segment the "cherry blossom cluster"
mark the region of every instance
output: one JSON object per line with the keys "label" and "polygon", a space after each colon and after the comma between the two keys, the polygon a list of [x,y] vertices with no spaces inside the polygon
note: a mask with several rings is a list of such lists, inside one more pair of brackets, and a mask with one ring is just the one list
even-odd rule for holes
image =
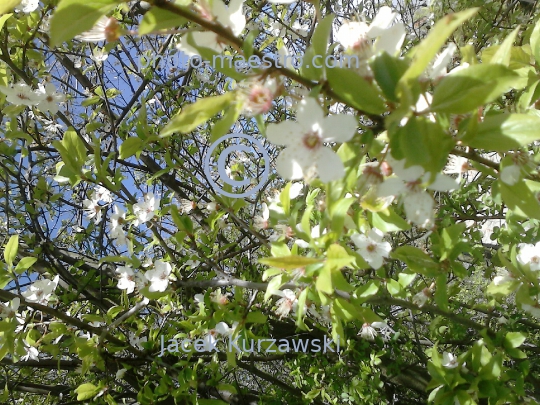
{"label": "cherry blossom cluster", "polygon": [[0,86],[0,92],[6,96],[6,100],[13,105],[22,106],[35,106],[42,111],[48,111],[53,114],[57,113],[59,109],[59,103],[65,102],[65,96],[57,92],[55,86],[51,83],[42,84],[40,83],[37,90],[33,90],[29,85],[21,82],[8,87],[4,86]]}

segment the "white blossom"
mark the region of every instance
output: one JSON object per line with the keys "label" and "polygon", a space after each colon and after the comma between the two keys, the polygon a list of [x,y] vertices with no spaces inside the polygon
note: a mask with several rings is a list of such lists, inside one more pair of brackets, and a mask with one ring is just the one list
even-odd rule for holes
{"label": "white blossom", "polygon": [[388,7],[384,5],[379,11],[371,23],[359,22],[352,21],[346,22],[341,26],[336,35],[337,40],[341,43],[347,52],[355,54],[364,60],[380,52],[386,52],[394,56],[399,51],[404,40],[406,32],[403,23],[399,22],[392,26],[398,14],[394,12]]}
{"label": "white blossom", "polygon": [[0,317],[4,319],[7,318],[11,318],[15,319],[19,324],[25,323],[22,317],[18,315],[17,311],[20,305],[20,298],[16,297],[7,305],[0,303]]}
{"label": "white blossom", "polygon": [[116,272],[120,274],[120,276],[117,287],[120,289],[126,290],[127,293],[130,294],[134,291],[136,283],[135,282],[135,274],[131,266],[121,266],[116,269]]}
{"label": "white blossom", "polygon": [[516,280],[514,276],[509,272],[505,269],[499,269],[497,273],[497,276],[494,277],[493,282],[494,285],[498,286],[510,283]]}
{"label": "white blossom", "polygon": [[[211,7],[209,3],[203,0],[196,6],[202,17],[208,20],[216,22],[227,28],[230,28],[234,36],[239,36],[246,24],[246,20],[242,10],[243,6],[244,0],[231,0],[227,7],[222,0],[213,0]],[[189,36],[197,46],[211,49],[219,53],[225,49],[227,45],[219,35],[213,32],[204,31],[206,32],[193,32],[182,36],[177,47],[189,56],[198,55],[198,51],[188,43]]]}
{"label": "white blossom", "polygon": [[34,11],[38,8],[39,4],[39,0],[22,0],[15,10],[16,11],[21,11],[25,13],[30,13]]}
{"label": "white blossom", "polygon": [[0,86],[0,92],[7,96],[5,100],[12,104],[16,105],[20,105],[33,106],[39,104],[43,99],[43,94],[40,92],[34,90],[26,84],[21,82],[22,83],[17,83],[9,87],[4,86]]}
{"label": "white blossom", "polygon": [[282,296],[276,303],[277,307],[278,307],[275,312],[280,318],[286,317],[291,311],[295,312],[297,305],[297,299],[296,295],[293,291],[289,289],[284,289],[286,290],[276,292],[276,294]]}
{"label": "white blossom", "polygon": [[382,241],[384,234],[379,230],[375,228],[372,228],[367,236],[363,234],[352,234],[351,239],[357,247],[359,253],[364,259],[368,263],[375,269],[377,269],[381,267],[383,263],[383,258],[387,258],[391,250],[391,246],[389,242],[384,242]]}
{"label": "white blossom", "polygon": [[443,361],[442,363],[443,367],[450,368],[456,368],[458,365],[458,360],[456,356],[451,353],[445,352],[443,354]]}
{"label": "white blossom", "polygon": [[239,86],[241,93],[243,104],[243,112],[246,116],[250,117],[267,112],[271,109],[273,100],[276,95],[278,87],[276,79],[272,78],[267,78],[264,80],[253,80],[241,82]]}
{"label": "white blossom", "polygon": [[207,204],[206,209],[210,212],[214,212],[220,209],[221,208],[219,204],[216,202],[211,202]]}
{"label": "white blossom", "polygon": [[56,87],[51,83],[47,83],[46,85],[40,84],[38,91],[41,95],[41,99],[37,107],[39,109],[42,111],[48,111],[52,114],[56,114],[59,109],[59,103],[64,102],[66,96],[56,91]]}
{"label": "white blossom", "polygon": [[266,203],[262,203],[261,207],[261,211],[262,211],[261,215],[256,215],[254,218],[254,227],[256,230],[260,230],[267,229],[269,224],[268,222],[269,218],[269,209]]}
{"label": "white blossom", "polygon": [[88,199],[83,200],[84,211],[86,211],[87,217],[90,221],[90,219],[94,219],[95,223],[98,224],[101,220],[102,216],[101,207],[98,203],[97,201]]}
{"label": "white blossom", "polygon": [[31,285],[21,294],[27,301],[34,302],[44,305],[47,305],[49,299],[52,294],[56,288],[59,280],[59,276],[55,276],[53,280],[44,279],[36,281]]}
{"label": "white blossom", "polygon": [[75,39],[81,40],[87,42],[99,42],[104,40],[110,42],[117,40],[120,36],[122,31],[118,21],[114,17],[110,17],[102,16],[96,23],[93,28],[75,37]]}
{"label": "white blossom", "polygon": [[122,209],[116,205],[114,207],[114,212],[111,216],[111,224],[110,237],[116,240],[120,244],[124,245],[127,244],[127,240],[125,232],[123,228],[123,224],[125,223],[126,216],[126,212]]}
{"label": "white blossom", "polygon": [[180,211],[185,214],[189,214],[192,210],[197,208],[197,206],[196,202],[190,200],[184,199],[180,199]]}
{"label": "white blossom", "polygon": [[370,341],[374,341],[376,336],[378,335],[378,332],[375,330],[378,329],[385,332],[389,329],[388,325],[384,322],[375,322],[371,323],[364,323],[361,329],[358,334],[362,338]]}
{"label": "white blossom", "polygon": [[120,369],[116,372],[115,379],[119,380],[123,378],[127,371],[127,369],[123,368],[121,369]]}
{"label": "white blossom", "polygon": [[133,212],[137,219],[134,222],[135,226],[139,225],[140,223],[144,223],[150,220],[154,217],[156,209],[159,208],[160,199],[155,197],[153,193],[149,193],[145,194],[143,201],[133,205]]}
{"label": "white blossom", "polygon": [[26,350],[26,354],[21,357],[21,360],[26,361],[30,360],[34,360],[39,361],[39,351],[34,347],[29,345],[26,341],[27,340],[23,340],[24,348]]}
{"label": "white blossom", "polygon": [[150,270],[145,273],[145,278],[151,282],[149,289],[150,292],[163,292],[167,289],[169,282],[169,276],[172,270],[170,263],[158,260],[155,262],[155,266],[154,270]]}
{"label": "white blossom", "polygon": [[460,180],[462,176],[469,171],[473,171],[474,170],[469,162],[467,158],[459,156],[449,155],[449,160],[443,172],[443,173],[448,174],[458,174]]}
{"label": "white blossom", "polygon": [[94,190],[92,194],[91,199],[95,201],[102,201],[107,204],[108,204],[112,203],[112,199],[111,192],[107,189],[104,187],[100,185],[98,185]]}
{"label": "white blossom", "polygon": [[438,55],[428,66],[422,76],[434,80],[446,75],[448,72],[447,67],[452,60],[453,56],[457,49],[456,45],[454,43],[450,43],[445,50]]}
{"label": "white blossom", "polygon": [[426,173],[422,167],[417,165],[405,168],[405,160],[398,161],[392,158],[389,152],[386,160],[398,177],[391,177],[386,179],[378,188],[378,197],[384,197],[392,195],[397,196],[401,195],[403,204],[407,219],[413,223],[425,228],[432,226],[434,216],[433,211],[435,206],[432,196],[427,193],[421,185],[426,183],[428,189],[436,191],[451,191],[458,187],[456,180],[440,173],[436,174],[435,181],[429,183],[431,179],[431,173]]}
{"label": "white blossom", "polygon": [[519,244],[520,249],[519,254],[515,257],[519,263],[524,266],[529,265],[531,271],[540,271],[540,242],[538,242],[534,245],[530,244]]}
{"label": "white blossom", "polygon": [[324,142],[345,142],[352,138],[356,132],[357,125],[356,120],[353,116],[342,114],[325,117],[323,111],[314,98],[307,98],[302,101],[297,112],[297,122],[287,121],[277,124],[269,124],[267,130],[267,137],[272,143],[286,146],[276,160],[277,171],[283,177],[290,180],[305,178],[318,175],[323,182],[327,182],[340,179],[345,175],[343,164],[338,156],[330,149],[323,146]]}

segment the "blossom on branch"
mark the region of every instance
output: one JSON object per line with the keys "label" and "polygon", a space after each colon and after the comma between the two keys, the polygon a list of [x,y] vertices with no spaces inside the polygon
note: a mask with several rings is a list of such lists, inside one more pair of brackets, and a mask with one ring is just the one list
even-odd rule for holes
{"label": "blossom on branch", "polygon": [[391,250],[391,246],[389,242],[383,242],[384,233],[376,228],[372,228],[367,236],[362,234],[355,234],[351,236],[351,239],[358,248],[358,252],[364,259],[368,263],[375,269],[377,269],[381,267],[383,263],[383,258],[387,258]]}
{"label": "blossom on branch", "polygon": [[170,263],[157,260],[155,263],[155,268],[146,272],[144,277],[151,282],[149,289],[150,292],[163,292],[167,289],[169,282],[169,276],[172,270]]}
{"label": "blossom on branch", "polygon": [[324,182],[328,182],[342,178],[345,173],[343,164],[339,157],[331,149],[324,146],[324,142],[345,142],[351,139],[356,132],[357,124],[356,120],[353,116],[342,114],[325,117],[323,111],[314,98],[306,98],[300,104],[297,114],[297,121],[287,121],[277,124],[269,124],[267,130],[267,137],[274,144],[287,146],[276,159],[277,172],[283,177],[290,180],[305,178],[318,177]]}

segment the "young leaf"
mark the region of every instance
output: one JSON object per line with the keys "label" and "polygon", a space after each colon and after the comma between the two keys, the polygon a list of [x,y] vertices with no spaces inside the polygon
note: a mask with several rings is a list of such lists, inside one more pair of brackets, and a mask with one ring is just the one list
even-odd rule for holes
{"label": "young leaf", "polygon": [[160,30],[177,27],[185,24],[186,20],[182,17],[167,10],[156,7],[153,7],[145,13],[138,30],[139,35],[143,35]]}
{"label": "young leaf", "polygon": [[32,266],[38,259],[34,257],[25,257],[21,259],[17,265],[14,270],[16,274],[21,274]]}
{"label": "young leaf", "polygon": [[16,6],[20,4],[21,0],[2,0],[2,4],[0,4],[0,14],[3,14],[12,11]]}
{"label": "young leaf", "polygon": [[540,133],[538,129],[540,126],[540,117],[526,114],[500,114],[488,116],[479,124],[475,133],[463,140],[463,143],[474,148],[484,149],[492,151],[505,152],[509,150],[516,149],[529,144],[536,140],[540,139]]}
{"label": "young leaf", "polygon": [[16,234],[11,236],[8,242],[5,247],[4,252],[4,259],[6,263],[10,266],[12,266],[17,254],[18,250],[18,242],[19,238],[18,234]]}
{"label": "young leaf", "polygon": [[476,8],[471,9],[448,15],[437,22],[434,27],[430,30],[429,35],[416,47],[411,65],[400,81],[400,88],[403,85],[407,86],[408,82],[419,77],[433,59],[456,28],[457,28],[474,15],[480,9]]}
{"label": "young leaf", "polygon": [[537,63],[540,64],[540,23],[538,20],[536,23],[533,31],[530,38],[530,43],[532,51],[532,53]]}
{"label": "young leaf", "polygon": [[365,80],[362,76],[351,70],[343,68],[337,68],[327,69],[327,74],[328,80],[333,90],[337,93],[351,106],[361,111],[373,114],[381,114],[386,111],[384,102],[376,88]]}
{"label": "young leaf", "polygon": [[120,158],[125,159],[135,154],[142,148],[143,144],[143,140],[137,137],[128,137],[120,146]]}
{"label": "young leaf", "polygon": [[509,67],[510,63],[511,54],[512,46],[519,31],[520,27],[519,26],[507,36],[493,57],[490,61],[491,64],[500,64]]}
{"label": "young leaf", "polygon": [[328,41],[334,18],[334,14],[328,14],[323,20],[319,22],[314,32],[311,43],[305,53],[300,71],[302,75],[311,80],[318,81],[323,76],[325,68],[325,59]]}
{"label": "young leaf", "polygon": [[220,111],[224,109],[234,100],[235,94],[231,92],[221,95],[203,98],[194,103],[187,106],[180,111],[165,127],[161,132],[160,137],[166,137],[171,135],[174,133],[187,133],[191,131],[201,124],[207,121],[214,116]]}
{"label": "young leaf", "polygon": [[396,94],[396,89],[399,81],[407,69],[408,65],[404,60],[393,57],[386,52],[373,59],[370,65],[372,69],[375,79],[379,85],[387,99],[394,102],[398,102],[399,100]]}
{"label": "young leaf", "polygon": [[430,108],[431,111],[447,113],[464,114],[470,112],[476,108],[494,100],[512,88],[520,88],[524,84],[522,78],[517,74],[508,68],[501,65],[482,64],[480,65],[474,65],[446,76],[441,81],[435,89],[433,96],[433,101]]}
{"label": "young leaf", "polygon": [[307,266],[313,264],[322,262],[321,259],[305,257],[306,256],[288,255],[290,256],[278,257],[271,257],[263,258],[259,259],[259,263],[267,265],[273,267],[289,270],[295,269]]}

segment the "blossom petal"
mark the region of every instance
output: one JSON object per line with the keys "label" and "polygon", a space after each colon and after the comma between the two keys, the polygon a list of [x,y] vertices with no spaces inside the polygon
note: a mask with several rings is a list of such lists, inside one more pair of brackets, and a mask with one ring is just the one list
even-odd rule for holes
{"label": "blossom petal", "polygon": [[301,141],[300,137],[301,135],[301,129],[300,125],[296,122],[292,121],[286,121],[276,124],[273,123],[268,125],[266,135],[269,141],[276,145],[280,145],[289,146],[297,143]]}
{"label": "blossom petal", "polygon": [[459,187],[459,183],[453,178],[440,173],[437,173],[436,177],[434,182],[426,187],[429,189],[435,191],[451,191],[456,189]]}
{"label": "blossom petal", "polygon": [[298,153],[298,149],[293,147],[289,147],[282,151],[276,160],[276,167],[279,174],[284,178],[288,180],[292,180],[301,179],[304,174],[304,167],[308,167],[313,163],[309,161],[311,160],[305,158],[305,154]]}
{"label": "blossom petal", "polygon": [[324,142],[345,142],[351,139],[356,134],[357,128],[357,123],[356,118],[350,115],[339,114],[325,117],[321,123],[322,135]]}
{"label": "blossom petal", "polygon": [[316,164],[318,174],[321,181],[326,183],[331,181],[338,180],[344,177],[345,173],[344,166],[341,160],[337,154],[330,149],[325,147],[320,149],[319,155]]}
{"label": "blossom petal", "polygon": [[374,44],[374,52],[386,52],[393,56],[399,53],[400,50],[406,35],[405,27],[403,23],[399,23],[384,31],[382,35],[378,37]]}
{"label": "blossom petal", "polygon": [[321,123],[324,119],[324,113],[322,109],[318,103],[315,98],[310,97],[306,97],[299,103],[299,107],[297,111],[297,121],[304,124],[307,124],[310,129],[313,123]]}
{"label": "blossom petal", "polygon": [[391,26],[397,15],[397,14],[392,11],[390,7],[386,6],[381,7],[377,14],[371,23],[369,28],[368,35],[373,38],[380,36]]}

